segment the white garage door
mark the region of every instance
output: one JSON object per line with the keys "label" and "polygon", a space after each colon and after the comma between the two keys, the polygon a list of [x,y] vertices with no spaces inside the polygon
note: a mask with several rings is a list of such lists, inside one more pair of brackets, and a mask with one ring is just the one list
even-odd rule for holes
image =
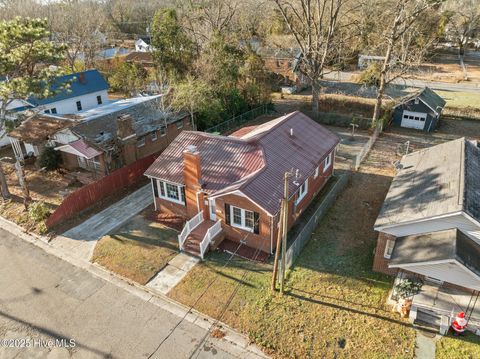
{"label": "white garage door", "polygon": [[423,130],[425,126],[427,114],[425,113],[421,113],[408,111],[404,110],[403,112],[401,124],[402,127],[412,128],[417,129],[421,129]]}

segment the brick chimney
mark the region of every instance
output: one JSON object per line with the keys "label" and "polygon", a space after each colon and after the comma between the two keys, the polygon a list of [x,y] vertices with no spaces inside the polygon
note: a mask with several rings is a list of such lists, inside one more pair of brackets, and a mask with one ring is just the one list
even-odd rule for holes
{"label": "brick chimney", "polygon": [[188,218],[195,216],[200,210],[204,210],[204,216],[209,212],[205,210],[203,193],[200,193],[202,186],[201,161],[200,153],[195,145],[189,145],[183,152],[184,173],[185,193],[185,198],[187,209],[187,214]]}
{"label": "brick chimney", "polygon": [[79,75],[79,83],[84,84],[86,82],[85,79],[85,75],[82,71]]}
{"label": "brick chimney", "polygon": [[136,135],[133,124],[133,118],[129,115],[122,115],[117,118],[117,130],[116,134],[117,138],[117,143],[122,154],[123,162],[124,166],[137,161]]}

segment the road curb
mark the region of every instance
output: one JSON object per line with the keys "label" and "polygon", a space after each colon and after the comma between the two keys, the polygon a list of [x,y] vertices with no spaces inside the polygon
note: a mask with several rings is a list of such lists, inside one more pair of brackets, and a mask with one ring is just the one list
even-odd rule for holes
{"label": "road curb", "polygon": [[[72,256],[60,249],[52,246],[46,237],[32,233],[28,233],[20,226],[0,216],[0,228],[1,228],[29,243],[38,247],[47,253],[63,260],[71,264],[76,267],[87,271],[96,277],[104,280],[120,288],[125,290],[141,299],[154,305],[164,310],[204,329],[209,330],[216,321],[215,319],[188,307],[162,294],[119,275],[104,268],[97,264],[76,258]],[[226,333],[222,340],[210,337],[209,340],[220,348],[228,352],[232,350],[232,344],[238,348],[238,353],[231,353],[241,358],[242,351],[247,351],[257,357],[264,358],[270,358],[258,348],[252,344],[246,336],[238,332],[223,322],[218,322],[219,327]],[[223,341],[227,341],[230,345],[226,345]]]}

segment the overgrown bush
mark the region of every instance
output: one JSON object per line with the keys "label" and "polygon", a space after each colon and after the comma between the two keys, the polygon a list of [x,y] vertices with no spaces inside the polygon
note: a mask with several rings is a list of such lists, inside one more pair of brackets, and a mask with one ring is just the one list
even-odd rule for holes
{"label": "overgrown bush", "polygon": [[39,223],[45,220],[49,217],[50,213],[50,211],[44,202],[38,201],[39,202],[34,202],[29,205],[28,211],[28,215],[35,223]]}
{"label": "overgrown bush", "polygon": [[416,294],[421,290],[422,284],[420,281],[411,279],[404,279],[399,282],[394,288],[394,294],[400,298],[407,298],[412,296]]}
{"label": "overgrown bush", "polygon": [[49,147],[47,146],[41,154],[39,159],[39,163],[40,167],[44,168],[49,171],[50,171],[58,169],[62,161],[62,158],[60,152],[55,150],[53,147]]}
{"label": "overgrown bush", "polygon": [[358,81],[358,83],[368,86],[374,86],[378,88],[380,84],[380,80],[381,70],[380,65],[376,63],[373,63],[367,67],[360,75]]}

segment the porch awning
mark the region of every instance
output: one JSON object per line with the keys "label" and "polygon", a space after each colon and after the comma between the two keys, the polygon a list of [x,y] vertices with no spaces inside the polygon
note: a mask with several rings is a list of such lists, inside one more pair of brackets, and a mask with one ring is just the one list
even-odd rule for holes
{"label": "porch awning", "polygon": [[55,148],[55,150],[73,154],[87,159],[91,159],[96,157],[102,154],[102,152],[88,145],[84,140],[81,139]]}
{"label": "porch awning", "polygon": [[458,229],[447,230],[396,238],[395,244],[389,264],[389,268],[399,268],[467,288],[476,290],[480,290],[480,245]]}

